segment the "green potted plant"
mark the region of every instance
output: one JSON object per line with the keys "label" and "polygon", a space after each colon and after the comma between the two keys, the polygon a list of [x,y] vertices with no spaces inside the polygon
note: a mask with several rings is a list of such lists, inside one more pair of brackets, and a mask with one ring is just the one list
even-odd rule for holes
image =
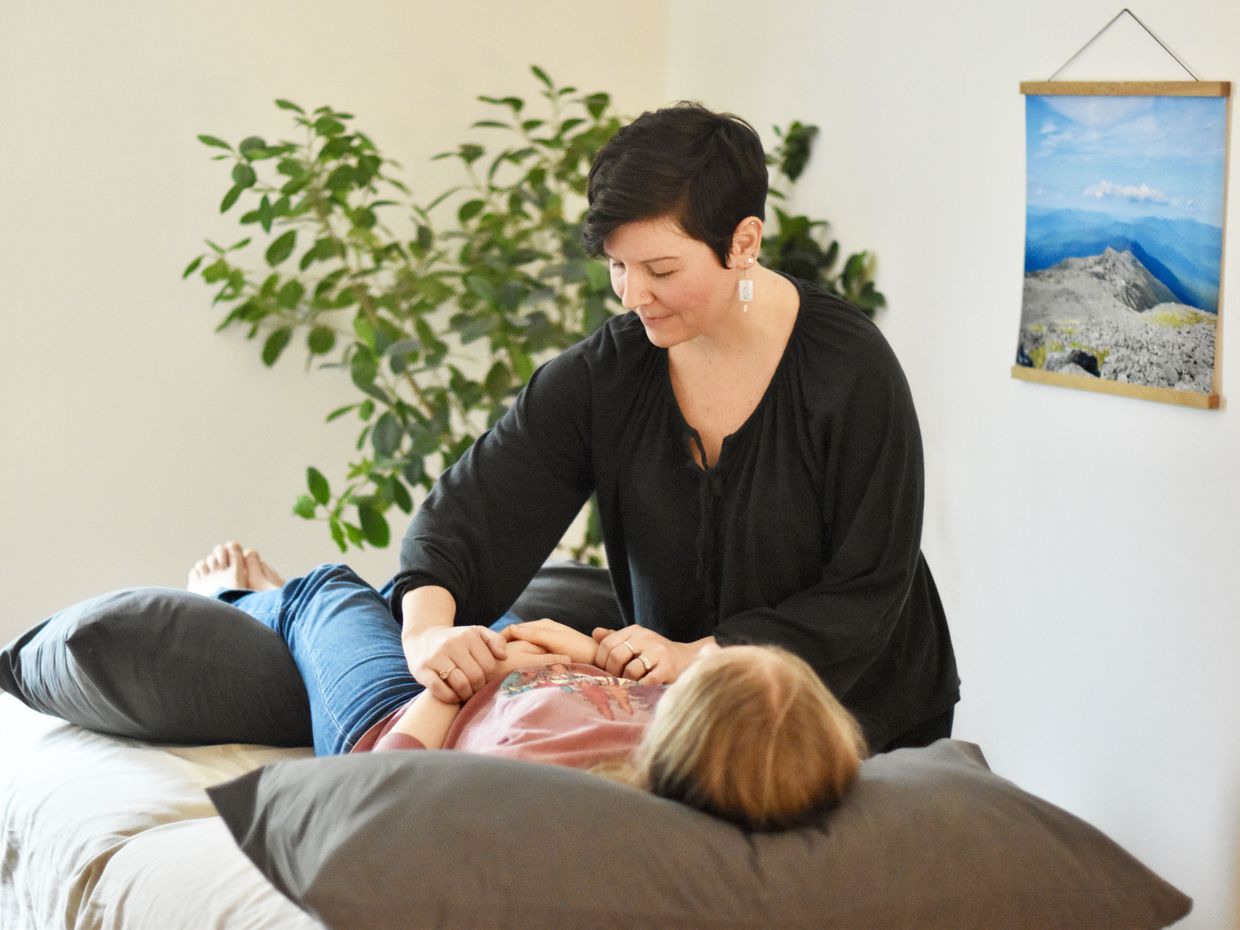
{"label": "green potted plant", "polygon": [[[467,141],[435,157],[456,160],[462,181],[423,204],[395,174],[400,166],[382,153],[369,136],[352,126],[352,115],[325,106],[309,111],[286,99],[275,103],[291,117],[298,137],[273,143],[252,135],[233,145],[214,135],[198,136],[231,171],[219,211],[236,213],[252,234],[227,247],[212,243],[184,269],[215,288],[213,303],[228,309],[216,331],[240,325],[260,345],[263,364],[272,365],[297,341],[312,365],[348,372],[351,398],[326,416],[329,422],[350,415],[360,422],[353,460],[333,483],[314,465],[307,468],[306,488],[292,508],[302,518],[323,520],[338,548],[389,545],[391,507],[410,514],[416,491],[423,490],[502,414],[537,364],[583,337],[619,310],[604,264],[585,255],[579,241],[588,169],[595,153],[623,125],[606,93],[586,93],[558,84],[534,65],[539,91],[535,104],[516,96],[478,98],[495,112],[471,127],[493,134],[489,146]],[[826,235],[827,224],[773,205],[774,221],[764,244],[764,262],[839,293],[870,313],[882,304],[867,252],[853,254],[836,273],[840,245]],[[808,160],[817,128],[796,123],[777,131],[772,199],[785,201],[781,187],[797,180]],[[598,529],[593,520],[572,555],[599,561]]]}

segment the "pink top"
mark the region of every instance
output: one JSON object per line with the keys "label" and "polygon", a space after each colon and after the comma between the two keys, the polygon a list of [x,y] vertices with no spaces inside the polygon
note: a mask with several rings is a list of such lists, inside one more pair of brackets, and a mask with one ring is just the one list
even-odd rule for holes
{"label": "pink top", "polygon": [[[583,768],[627,758],[640,740],[666,685],[650,685],[611,676],[594,666],[575,664],[517,670],[488,684],[464,705],[445,737],[443,748]],[[353,752],[424,748],[417,739],[389,731],[405,712],[406,704],[372,726],[354,746]]]}

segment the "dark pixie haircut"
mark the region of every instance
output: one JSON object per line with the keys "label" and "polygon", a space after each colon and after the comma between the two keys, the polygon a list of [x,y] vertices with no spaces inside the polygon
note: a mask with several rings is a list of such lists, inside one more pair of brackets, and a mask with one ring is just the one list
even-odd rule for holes
{"label": "dark pixie haircut", "polygon": [[646,112],[619,131],[596,155],[588,177],[588,211],[583,225],[582,243],[588,255],[602,256],[606,237],[622,224],[670,215],[690,237],[706,243],[716,254],[722,266],[727,267],[735,227],[748,215],[763,218],[768,186],[766,161],[760,138],[750,124],[733,114],[715,113],[695,102],[683,101],[673,106]]}

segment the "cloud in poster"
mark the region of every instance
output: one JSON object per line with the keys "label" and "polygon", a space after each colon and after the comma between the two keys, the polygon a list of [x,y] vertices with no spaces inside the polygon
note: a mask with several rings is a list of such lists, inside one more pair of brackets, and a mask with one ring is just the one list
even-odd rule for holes
{"label": "cloud in poster", "polygon": [[1139,115],[1154,110],[1154,98],[1146,97],[1070,96],[1045,96],[1044,100],[1048,108],[1081,127],[1102,129],[1137,119]]}
{"label": "cloud in poster", "polygon": [[1165,194],[1144,184],[1138,186],[1114,184],[1104,179],[1086,189],[1083,195],[1098,200],[1112,198],[1141,203],[1159,203],[1164,204],[1172,202]]}
{"label": "cloud in poster", "polygon": [[1116,152],[1138,152],[1146,157],[1198,161],[1207,158],[1223,159],[1224,111],[1220,108],[1196,105],[1185,97],[1169,101],[1155,97],[1080,97],[1047,95],[1038,98],[1041,110],[1036,136],[1037,144],[1030,154],[1036,157],[1072,158],[1081,160],[1113,158]]}

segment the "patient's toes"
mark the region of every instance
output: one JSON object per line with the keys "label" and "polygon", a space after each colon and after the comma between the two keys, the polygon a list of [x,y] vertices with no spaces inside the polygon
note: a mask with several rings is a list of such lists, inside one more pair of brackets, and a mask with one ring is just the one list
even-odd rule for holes
{"label": "patient's toes", "polygon": [[263,573],[267,580],[277,587],[281,587],[285,584],[285,580],[273,569],[267,563],[263,562],[262,567]]}
{"label": "patient's toes", "polygon": [[204,561],[200,560],[192,566],[188,574],[186,588],[191,591],[198,591],[198,585],[202,576],[206,573],[206,566]]}
{"label": "patient's toes", "polygon": [[255,549],[246,549],[243,555],[245,565],[248,575],[251,588],[255,590],[273,590],[284,585],[284,580],[264,561]]}
{"label": "patient's toes", "polygon": [[233,589],[252,590],[245,560],[237,543],[218,544],[205,558],[194,565],[189,574],[187,585],[188,590],[201,594],[212,595],[221,589]]}

